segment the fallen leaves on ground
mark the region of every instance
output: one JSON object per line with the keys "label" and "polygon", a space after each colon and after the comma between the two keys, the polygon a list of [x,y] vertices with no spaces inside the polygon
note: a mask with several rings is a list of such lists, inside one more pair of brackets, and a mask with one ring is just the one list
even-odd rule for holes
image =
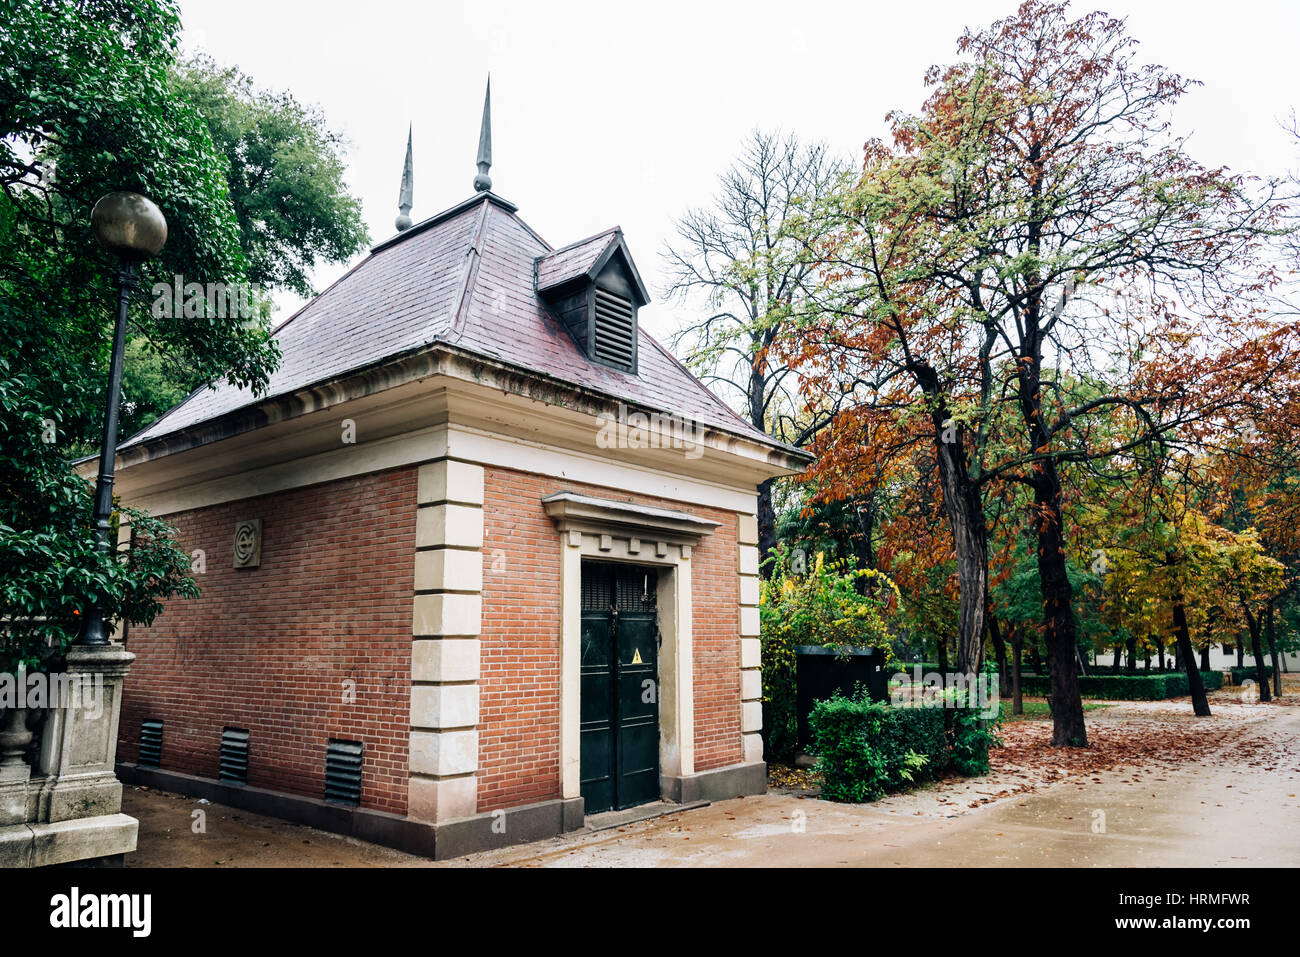
{"label": "fallen leaves on ground", "polygon": [[1040,786],[1074,778],[1084,778],[1079,784],[1100,783],[1097,773],[1132,768],[1121,783],[1141,786],[1146,775],[1182,767],[1228,749],[1236,762],[1275,771],[1294,754],[1294,737],[1260,734],[1261,705],[1241,705],[1222,697],[1212,701],[1213,717],[1195,719],[1184,701],[1182,709],[1167,706],[1164,702],[1119,707],[1107,720],[1088,721],[1088,748],[1060,748],[1051,746],[1051,722],[1021,722],[1001,728],[1003,746],[990,753],[992,774],[1013,784],[992,798],[1035,790]]}
{"label": "fallen leaves on ground", "polygon": [[796,791],[816,791],[820,789],[821,782],[820,775],[814,770],[810,768],[798,768],[774,762],[768,765],[768,787],[773,790]]}

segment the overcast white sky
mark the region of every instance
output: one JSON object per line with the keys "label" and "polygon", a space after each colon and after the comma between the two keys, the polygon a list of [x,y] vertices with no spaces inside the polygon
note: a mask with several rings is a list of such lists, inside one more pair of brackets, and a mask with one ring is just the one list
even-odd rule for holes
{"label": "overcast white sky", "polygon": [[[682,318],[664,304],[660,253],[682,211],[707,202],[745,134],[755,126],[791,130],[855,157],[866,138],[883,134],[886,111],[919,107],[926,67],[951,61],[962,26],[984,24],[1013,12],[1017,0],[931,0],[921,3],[825,2],[742,2],[657,0],[641,3],[369,0],[181,0],[186,48],[241,67],[262,87],[287,91],[324,109],[330,126],[348,139],[349,187],[361,198],[373,242],[392,234],[408,122],[413,124],[416,222],[470,196],[485,76],[491,71],[493,90],[494,191],[519,205],[521,216],[555,247],[619,224],[656,302],[642,312],[642,321],[662,342]],[[1282,0],[1075,2],[1075,15],[1096,7],[1127,18],[1144,56],[1205,84],[1185,98],[1176,117],[1180,131],[1192,133],[1191,152],[1203,163],[1263,174],[1281,173],[1300,161],[1278,124],[1300,101],[1296,53],[1300,32],[1300,5]],[[347,267],[320,268],[315,284],[322,289]],[[299,303],[286,296],[277,323]]]}

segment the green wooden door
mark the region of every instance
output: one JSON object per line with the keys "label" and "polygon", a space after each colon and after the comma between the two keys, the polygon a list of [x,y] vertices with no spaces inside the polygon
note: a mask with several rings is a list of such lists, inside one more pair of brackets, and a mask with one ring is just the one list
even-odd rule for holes
{"label": "green wooden door", "polygon": [[581,632],[580,744],[581,788],[586,814],[624,808],[656,800],[660,796],[657,656],[659,640],[655,602],[657,572],[643,567],[591,562],[583,564]]}

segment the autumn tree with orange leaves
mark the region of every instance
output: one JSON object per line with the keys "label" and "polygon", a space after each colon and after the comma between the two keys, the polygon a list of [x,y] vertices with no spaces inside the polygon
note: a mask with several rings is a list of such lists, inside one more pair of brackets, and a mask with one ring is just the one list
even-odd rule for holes
{"label": "autumn tree with orange leaves", "polygon": [[[918,114],[891,113],[892,141],[867,143],[861,175],[818,211],[831,228],[810,242],[809,254],[822,265],[823,295],[785,345],[814,407],[849,389],[856,401],[839,413],[846,423],[830,434],[857,443],[852,418],[889,409],[903,434],[923,435],[935,458],[958,565],[961,610],[957,640],[959,668],[975,671],[983,653],[988,583],[985,499],[994,483],[1023,485],[1031,501],[1051,689],[1054,746],[1087,746],[1077,675],[1076,620],[1067,562],[1062,469],[1110,468],[1126,457],[1140,457],[1159,438],[1220,414],[1234,377],[1269,366],[1268,357],[1238,355],[1271,327],[1259,304],[1273,280],[1261,251],[1278,214],[1272,197],[1250,180],[1197,164],[1169,129],[1170,110],[1193,83],[1159,66],[1142,64],[1123,21],[1096,12],[1072,20],[1065,5],[1029,0],[1012,16],[959,39],[960,63],[927,73],[931,93]],[[827,446],[820,468],[833,468],[845,455]],[[1128,419],[1124,429],[1095,427],[1122,414]]]}

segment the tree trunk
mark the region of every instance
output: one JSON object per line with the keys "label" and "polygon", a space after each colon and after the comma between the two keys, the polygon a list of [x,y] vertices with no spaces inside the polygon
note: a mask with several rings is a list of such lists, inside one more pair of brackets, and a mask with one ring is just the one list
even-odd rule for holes
{"label": "tree trunk", "polygon": [[1244,667],[1244,646],[1242,637],[1239,632],[1236,639],[1236,666],[1240,668]]}
{"label": "tree trunk", "polygon": [[774,550],[776,543],[775,514],[772,499],[772,487],[773,479],[769,479],[758,485],[758,500],[757,517],[759,558],[761,575],[765,580],[771,577],[772,569],[767,560]]}
{"label": "tree trunk", "polygon": [[1195,716],[1208,717],[1211,713],[1204,685],[1192,647],[1182,596],[1176,595],[1173,602],[1173,623],[1177,644],[1188,678],[1194,712]]}
{"label": "tree trunk", "polygon": [[1211,669],[1210,658],[1210,647],[1207,643],[1200,651],[1200,669],[1203,671],[1208,671]]}
{"label": "tree trunk", "polygon": [[1044,665],[1039,653],[1036,640],[1030,642],[1030,654],[1031,662],[1037,675],[1044,676],[1048,675],[1048,670]]}
{"label": "tree trunk", "polygon": [[943,505],[952,532],[957,562],[959,594],[959,625],[956,650],[957,668],[960,673],[970,675],[979,671],[982,663],[988,583],[987,578],[987,529],[981,491],[969,478],[961,430],[955,430],[951,441],[945,413],[939,411],[934,414],[935,446],[943,495]]}
{"label": "tree trunk", "polygon": [[1046,459],[1034,484],[1038,526],[1038,567],[1044,606],[1044,622],[1050,674],[1050,704],[1053,720],[1052,747],[1088,747],[1078,676],[1076,625],[1072,607],[1072,587],[1068,579],[1063,528],[1061,485],[1054,460]]}
{"label": "tree trunk", "polygon": [[860,568],[872,569],[876,568],[876,561],[873,542],[876,512],[875,499],[875,491],[868,496],[865,504],[859,504],[855,509],[859,533],[856,540],[855,553],[859,556]]}
{"label": "tree trunk", "polygon": [[[1136,651],[1137,653],[1137,641],[1136,636],[1130,636],[1127,643],[1127,662],[1128,670],[1132,672],[1136,672],[1137,668]],[[1149,669],[1149,655],[1147,659]]]}
{"label": "tree trunk", "polygon": [[1255,659],[1256,679],[1261,701],[1266,702],[1271,700],[1270,685],[1261,647],[1260,634],[1260,619],[1252,614],[1244,599],[1242,603],[1248,625],[1251,641],[1252,651]]}
{"label": "tree trunk", "polygon": [[[1067,573],[1063,516],[1063,495],[1057,460],[1049,453],[1034,464],[1034,473],[1030,481],[1034,495],[1033,519],[1037,526],[1037,562],[1043,606],[1043,623],[1050,675],[1049,705],[1053,721],[1052,747],[1088,747],[1079,683],[1076,623],[1072,605],[1073,591]],[[1053,443],[1044,414],[1042,331],[1039,325],[1042,302],[1041,289],[1026,302],[1017,368],[1017,400],[1030,450],[1048,453]],[[1044,221],[1031,212],[1027,240],[1028,248],[1037,256]],[[1034,182],[1035,207],[1044,178]]]}
{"label": "tree trunk", "polygon": [[1018,715],[1023,714],[1023,705],[1021,685],[1023,638],[1019,628],[1014,628],[1011,634],[1011,639],[1013,650],[1012,688],[1013,706],[1013,714]]}
{"label": "tree trunk", "polygon": [[1155,642],[1157,647],[1158,657],[1158,667],[1161,671],[1165,670],[1165,653],[1163,643],[1156,637]]}
{"label": "tree trunk", "polygon": [[1118,643],[1114,646],[1114,653],[1112,669],[1116,674],[1120,673],[1122,669],[1122,659],[1121,657],[1123,648],[1122,644]]}
{"label": "tree trunk", "polygon": [[[1001,633],[1000,626],[996,616],[989,613],[986,618],[988,625],[988,630],[994,647],[999,679],[999,695],[1005,697],[1009,690],[1009,678],[1006,645]],[[989,604],[986,596],[986,610]]]}
{"label": "tree trunk", "polygon": [[1282,694],[1280,676],[1279,660],[1275,638],[1274,613],[1273,599],[1269,600],[1265,612],[1265,632],[1272,665],[1274,695],[1280,698]]}
{"label": "tree trunk", "polygon": [[948,668],[947,641],[942,637],[936,638],[937,648],[937,656],[940,675],[946,679]]}

